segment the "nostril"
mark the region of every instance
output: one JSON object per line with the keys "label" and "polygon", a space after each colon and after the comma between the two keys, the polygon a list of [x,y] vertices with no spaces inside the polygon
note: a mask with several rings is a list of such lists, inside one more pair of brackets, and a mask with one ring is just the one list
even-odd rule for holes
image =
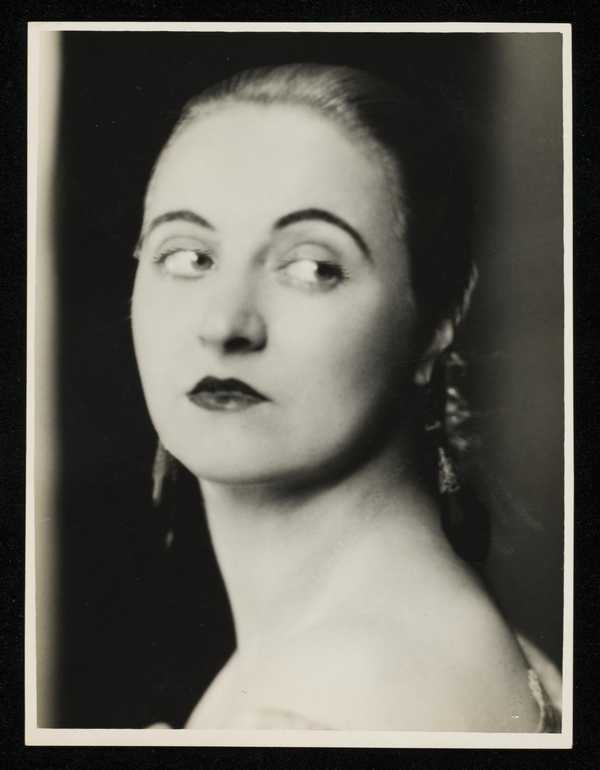
{"label": "nostril", "polygon": [[238,305],[222,303],[219,307],[213,307],[205,310],[196,330],[197,335],[202,344],[217,348],[224,353],[247,353],[260,350],[265,347],[267,334],[265,322],[259,314]]}
{"label": "nostril", "polygon": [[224,347],[226,351],[231,353],[242,352],[253,349],[255,347],[248,338],[240,335],[241,336],[233,336],[226,341]]}

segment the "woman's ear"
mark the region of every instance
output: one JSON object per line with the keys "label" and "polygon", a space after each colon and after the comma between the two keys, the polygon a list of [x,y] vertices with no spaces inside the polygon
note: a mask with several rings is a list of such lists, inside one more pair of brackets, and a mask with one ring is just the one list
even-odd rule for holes
{"label": "woman's ear", "polygon": [[450,346],[454,338],[454,325],[450,319],[444,319],[437,327],[435,331],[431,342],[421,357],[417,365],[414,376],[414,382],[418,385],[427,385],[430,381],[434,365],[439,356]]}

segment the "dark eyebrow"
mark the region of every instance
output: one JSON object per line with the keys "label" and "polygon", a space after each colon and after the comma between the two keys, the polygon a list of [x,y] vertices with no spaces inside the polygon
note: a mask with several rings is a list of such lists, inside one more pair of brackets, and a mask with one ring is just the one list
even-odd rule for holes
{"label": "dark eyebrow", "polygon": [[[278,219],[273,226],[273,230],[278,230],[299,222],[315,220],[325,222],[338,227],[348,234],[355,242],[366,257],[371,258],[370,250],[365,240],[360,233],[342,218],[326,210],[317,208],[309,208],[292,212]],[[146,237],[159,225],[173,221],[183,221],[193,223],[214,231],[214,226],[200,215],[190,210],[177,210],[164,213],[154,218],[140,236],[134,252],[138,253]]]}
{"label": "dark eyebrow", "polygon": [[174,221],[181,221],[188,222],[199,225],[210,230],[215,230],[214,226],[200,215],[188,210],[177,210],[164,213],[154,218],[140,236],[135,248],[136,255],[141,248],[144,240],[155,228],[162,224]]}
{"label": "dark eyebrow", "polygon": [[313,220],[322,221],[338,227],[347,233],[355,242],[366,257],[371,258],[370,250],[365,240],[359,232],[344,220],[336,215],[326,210],[315,208],[310,208],[299,210],[286,215],[277,220],[273,227],[274,231],[299,222]]}

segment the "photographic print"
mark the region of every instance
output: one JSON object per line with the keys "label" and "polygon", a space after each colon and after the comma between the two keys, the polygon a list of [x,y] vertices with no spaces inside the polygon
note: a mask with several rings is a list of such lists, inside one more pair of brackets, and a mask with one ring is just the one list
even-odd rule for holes
{"label": "photographic print", "polygon": [[27,513],[27,742],[35,744],[568,747],[571,739],[571,589],[572,557],[570,38],[569,25],[231,24],[70,24],[30,23],[29,76],[28,508]]}

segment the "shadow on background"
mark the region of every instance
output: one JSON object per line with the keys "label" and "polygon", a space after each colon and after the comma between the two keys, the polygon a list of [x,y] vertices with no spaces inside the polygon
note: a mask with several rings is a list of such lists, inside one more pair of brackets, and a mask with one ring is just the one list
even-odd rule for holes
{"label": "shadow on background", "polygon": [[156,441],[146,411],[135,365],[129,327],[129,300],[135,266],[131,255],[141,221],[143,193],[150,169],[185,100],[208,84],[247,66],[302,60],[354,64],[418,90],[429,80],[440,90],[432,110],[451,109],[463,120],[472,202],[472,232],[481,269],[480,288],[461,340],[471,362],[470,392],[480,418],[482,473],[489,491],[494,539],[486,573],[508,616],[559,663],[562,649],[563,406],[561,37],[553,34],[394,35],[139,33],[68,32],[62,35],[63,74],[60,113],[56,198],[60,422],[60,492],[56,513],[60,642],[56,670],[57,709],[50,727],[141,727],[158,720],[180,725],[233,647],[231,619],[203,519],[183,515],[174,523],[175,541],[168,551],[163,540],[170,523],[150,503],[150,469]]}

